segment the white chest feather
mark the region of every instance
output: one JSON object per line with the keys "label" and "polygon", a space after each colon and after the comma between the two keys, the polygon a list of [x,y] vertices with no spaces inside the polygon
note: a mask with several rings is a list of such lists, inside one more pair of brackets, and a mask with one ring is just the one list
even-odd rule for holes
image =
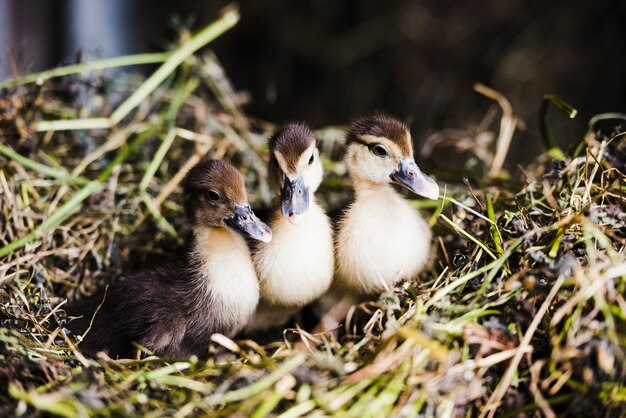
{"label": "white chest feather", "polygon": [[292,225],[278,211],[272,224],[273,238],[271,242],[261,244],[253,257],[255,266],[259,276],[262,303],[284,307],[297,307],[302,306],[314,300],[325,292],[329,287],[332,281],[334,269],[334,254],[332,232],[329,220],[323,210],[312,201],[309,210],[297,225]]}
{"label": "white chest feather", "polygon": [[390,187],[358,191],[355,201],[345,214],[337,238],[337,278],[340,285],[361,293],[376,293],[384,290],[386,286],[392,286],[401,279],[415,276],[424,266],[428,258],[431,236],[430,228],[413,207]]}
{"label": "white chest feather", "polygon": [[197,284],[199,292],[206,292],[202,296],[208,299],[212,309],[222,318],[222,322],[233,330],[228,335],[233,335],[240,331],[252,316],[259,300],[259,284],[247,244],[241,236],[228,228],[212,228],[201,233],[196,233],[197,247],[195,254],[200,260],[202,273],[199,277],[201,281]]}

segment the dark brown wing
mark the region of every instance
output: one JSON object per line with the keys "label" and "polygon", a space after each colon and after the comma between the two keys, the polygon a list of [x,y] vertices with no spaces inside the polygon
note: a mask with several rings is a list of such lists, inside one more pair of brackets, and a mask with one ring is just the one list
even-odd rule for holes
{"label": "dark brown wing", "polygon": [[158,327],[167,319],[172,320],[174,316],[180,316],[180,320],[185,320],[185,306],[180,303],[180,283],[186,280],[185,269],[179,266],[168,266],[135,274],[109,286],[102,292],[85,300],[74,302],[64,309],[72,319],[65,326],[76,335],[85,335],[79,347],[88,352],[106,351],[111,356],[127,357],[132,356],[136,349],[132,342],[143,342],[153,334],[161,332]]}

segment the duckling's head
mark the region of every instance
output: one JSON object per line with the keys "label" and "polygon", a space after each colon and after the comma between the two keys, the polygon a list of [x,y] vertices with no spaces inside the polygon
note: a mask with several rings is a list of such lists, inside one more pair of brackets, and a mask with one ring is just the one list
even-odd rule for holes
{"label": "duckling's head", "polygon": [[382,114],[377,114],[356,121],[346,136],[346,144],[347,148],[345,160],[348,170],[355,183],[379,185],[394,182],[406,188],[419,195],[436,200],[439,194],[439,187],[435,181],[420,171],[415,162],[413,155],[412,139],[407,126],[396,119]]}
{"label": "duckling's head", "polygon": [[269,140],[270,156],[269,176],[272,184],[281,193],[281,210],[284,216],[293,224],[297,224],[309,208],[309,201],[312,195],[318,188],[322,180],[323,170],[313,131],[303,123],[288,123],[280,128]]}
{"label": "duckling's head", "polygon": [[187,217],[195,228],[202,227],[230,227],[247,236],[266,242],[271,241],[272,235],[270,228],[264,223],[258,219],[249,206],[243,177],[233,166],[221,160],[203,159],[190,170],[183,181],[184,206]]}

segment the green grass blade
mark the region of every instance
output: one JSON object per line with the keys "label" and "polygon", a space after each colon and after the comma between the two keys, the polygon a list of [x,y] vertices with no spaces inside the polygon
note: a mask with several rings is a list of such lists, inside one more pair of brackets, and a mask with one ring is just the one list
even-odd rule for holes
{"label": "green grass blade", "polygon": [[239,12],[233,9],[228,11],[219,19],[209,25],[176,50],[169,54],[167,60],[130,96],[113,112],[109,118],[93,118],[70,120],[39,121],[32,124],[32,129],[38,132],[47,131],[90,129],[106,129],[116,125],[151,94],[177,67],[197,51],[215,39],[234,26],[239,20]]}
{"label": "green grass blade", "polygon": [[31,74],[15,79],[10,79],[0,82],[0,89],[3,89],[36,82],[39,83],[52,78],[60,77],[90,71],[100,70],[128,66],[150,64],[154,64],[163,62],[169,57],[170,53],[162,53],[150,53],[120,56],[112,58],[70,65],[40,72]]}
{"label": "green grass blade", "polygon": [[85,185],[89,183],[89,179],[71,174],[66,171],[53,168],[37,162],[25,157],[6,146],[0,143],[0,153],[28,168],[29,168],[43,175],[65,181],[71,182],[80,185]]}

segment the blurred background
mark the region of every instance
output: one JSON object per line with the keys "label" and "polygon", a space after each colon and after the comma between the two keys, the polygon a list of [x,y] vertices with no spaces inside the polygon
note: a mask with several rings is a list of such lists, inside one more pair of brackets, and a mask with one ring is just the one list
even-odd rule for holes
{"label": "blurred background", "polygon": [[[528,124],[526,130],[515,135],[510,154],[512,163],[522,163],[542,152],[537,120],[543,94],[553,93],[579,110],[579,117],[571,120],[554,108],[549,119],[558,143],[566,147],[584,136],[590,116],[603,112],[626,111],[626,2],[615,0],[580,1],[520,0],[477,0],[471,1],[419,0],[317,0],[313,1],[259,0],[240,2],[241,23],[211,45],[237,89],[249,92],[249,103],[244,107],[249,115],[275,122],[293,119],[309,121],[314,127],[345,124],[360,115],[378,110],[390,112],[409,123],[417,143],[422,143],[432,134],[446,128],[470,129],[479,124],[493,102],[471,88],[476,81],[498,90],[510,100],[515,114]],[[182,27],[198,29],[212,21],[228,1],[167,0],[0,0],[0,79],[79,61],[167,49],[175,42]],[[440,153],[433,158],[445,166],[447,158]]]}

